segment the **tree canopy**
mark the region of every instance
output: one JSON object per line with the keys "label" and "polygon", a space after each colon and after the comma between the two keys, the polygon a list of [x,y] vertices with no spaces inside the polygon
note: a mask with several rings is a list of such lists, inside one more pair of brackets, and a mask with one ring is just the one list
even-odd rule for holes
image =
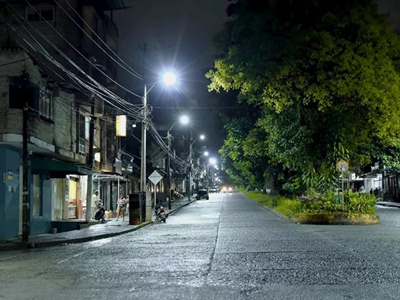
{"label": "tree canopy", "polygon": [[[280,165],[295,172],[300,179],[299,186],[315,186],[317,181],[325,190],[333,180],[336,161],[340,159],[349,160],[351,167],[356,170],[384,153],[386,159],[390,160],[390,154],[400,147],[400,78],[399,74],[400,40],[385,15],[378,14],[376,3],[370,0],[269,0],[236,0],[227,8],[230,19],[215,39],[219,53],[214,66],[205,76],[210,79],[209,91],[238,91],[238,100],[260,109],[260,116],[253,124],[254,128],[242,136],[239,145],[246,154],[250,152],[245,147],[247,139],[263,151],[253,151],[254,156],[272,165]],[[225,146],[231,142],[228,137],[222,154],[228,157],[232,155]]]}

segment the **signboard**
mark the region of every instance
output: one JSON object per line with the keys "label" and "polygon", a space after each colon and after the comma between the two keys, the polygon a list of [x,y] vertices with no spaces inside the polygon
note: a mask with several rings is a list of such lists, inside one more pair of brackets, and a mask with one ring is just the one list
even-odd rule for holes
{"label": "signboard", "polygon": [[345,173],[348,169],[348,162],[343,160],[339,160],[336,165],[337,170],[343,173],[344,171]]}
{"label": "signboard", "polygon": [[153,184],[156,184],[164,177],[162,176],[156,171],[154,171],[148,178]]}

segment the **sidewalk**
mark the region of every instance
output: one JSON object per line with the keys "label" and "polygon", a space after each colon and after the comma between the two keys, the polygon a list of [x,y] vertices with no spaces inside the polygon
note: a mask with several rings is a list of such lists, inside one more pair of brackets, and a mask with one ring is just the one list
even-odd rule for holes
{"label": "sidewalk", "polygon": [[394,207],[400,208],[400,203],[398,202],[381,201],[380,201],[379,202],[378,200],[377,205],[385,206]]}
{"label": "sidewalk", "polygon": [[[141,228],[153,223],[153,221],[145,222],[138,225],[129,225],[129,216],[125,217],[125,221],[119,220],[120,221],[110,220],[103,224],[95,224],[83,229],[53,234],[43,234],[29,237],[29,244],[22,243],[21,238],[14,239],[0,244],[0,251],[5,250],[17,250],[29,248],[42,247],[73,243],[78,243],[96,240],[114,236],[138,230]],[[168,209],[168,204],[164,203],[164,208],[167,215],[171,214],[183,207],[188,205],[194,202],[196,198],[192,197],[190,202],[185,198],[180,200],[176,200],[171,203],[171,209]],[[154,208],[152,211],[152,220],[155,220]]]}

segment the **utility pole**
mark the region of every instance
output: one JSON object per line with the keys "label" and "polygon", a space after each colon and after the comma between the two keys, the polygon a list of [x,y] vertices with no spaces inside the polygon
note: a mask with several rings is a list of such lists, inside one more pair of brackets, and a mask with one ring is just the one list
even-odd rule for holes
{"label": "utility pole", "polygon": [[[30,204],[29,197],[28,174],[28,162],[29,158],[28,147],[28,118],[29,116],[28,105],[26,102],[23,111],[23,145],[22,149],[23,171],[22,177],[23,191],[23,199],[22,204],[23,202],[22,215],[22,241],[27,243],[29,241],[30,229]],[[25,91],[24,92],[25,97],[27,96],[26,89],[28,87],[24,86]]]}
{"label": "utility pole", "polygon": [[190,128],[189,150],[189,173],[188,178],[189,182],[188,191],[188,201],[190,201],[191,197],[191,181],[192,163],[192,131]]}
{"label": "utility pole", "polygon": [[147,192],[146,183],[146,156],[147,148],[146,150],[147,128],[147,87],[145,82],[144,84],[143,106],[142,110],[141,143],[141,165],[140,188],[140,197],[141,217],[142,223],[146,218],[147,199],[146,190]]}
{"label": "utility pole", "polygon": [[93,145],[94,147],[94,136],[95,120],[94,111],[95,99],[94,95],[91,95],[90,103],[91,107],[90,113],[89,136],[89,147],[88,151],[87,164],[90,170],[90,172],[88,175],[87,185],[86,216],[86,222],[90,222],[92,215],[91,211],[92,209],[91,205],[92,199],[92,179],[93,179],[92,175],[94,156]]}
{"label": "utility pole", "polygon": [[169,131],[167,133],[168,144],[168,148],[167,165],[167,194],[169,198],[168,201],[168,208],[171,209],[171,202],[172,198],[171,187],[171,182],[170,165],[170,161],[171,143],[171,137]]}

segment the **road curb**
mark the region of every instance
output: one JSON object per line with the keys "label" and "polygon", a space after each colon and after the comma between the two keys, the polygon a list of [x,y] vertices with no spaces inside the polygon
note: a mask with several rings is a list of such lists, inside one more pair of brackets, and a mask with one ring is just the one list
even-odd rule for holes
{"label": "road curb", "polygon": [[113,232],[95,235],[68,239],[34,242],[23,243],[21,242],[17,243],[17,242],[14,243],[12,242],[0,245],[0,251],[22,250],[36,248],[42,248],[66,244],[75,244],[80,243],[97,240],[110,237],[121,235],[126,233],[135,231],[147,226],[153,223],[153,221],[149,221],[138,225],[137,227],[131,228],[117,232]]}
{"label": "road curb", "polygon": [[[1,244],[0,245],[0,251],[4,251],[23,250],[37,248],[43,248],[53,246],[68,244],[81,243],[107,238],[124,234],[138,230],[154,223],[154,221],[150,221],[139,224],[132,228],[126,227],[126,229],[114,232],[104,233],[100,233],[95,235],[91,235],[66,239],[61,239],[38,241],[31,241],[27,243],[24,243],[19,240],[11,241]],[[178,211],[184,207],[189,205],[196,201],[195,199],[184,203],[180,206],[168,212],[167,216],[171,215]]]}

